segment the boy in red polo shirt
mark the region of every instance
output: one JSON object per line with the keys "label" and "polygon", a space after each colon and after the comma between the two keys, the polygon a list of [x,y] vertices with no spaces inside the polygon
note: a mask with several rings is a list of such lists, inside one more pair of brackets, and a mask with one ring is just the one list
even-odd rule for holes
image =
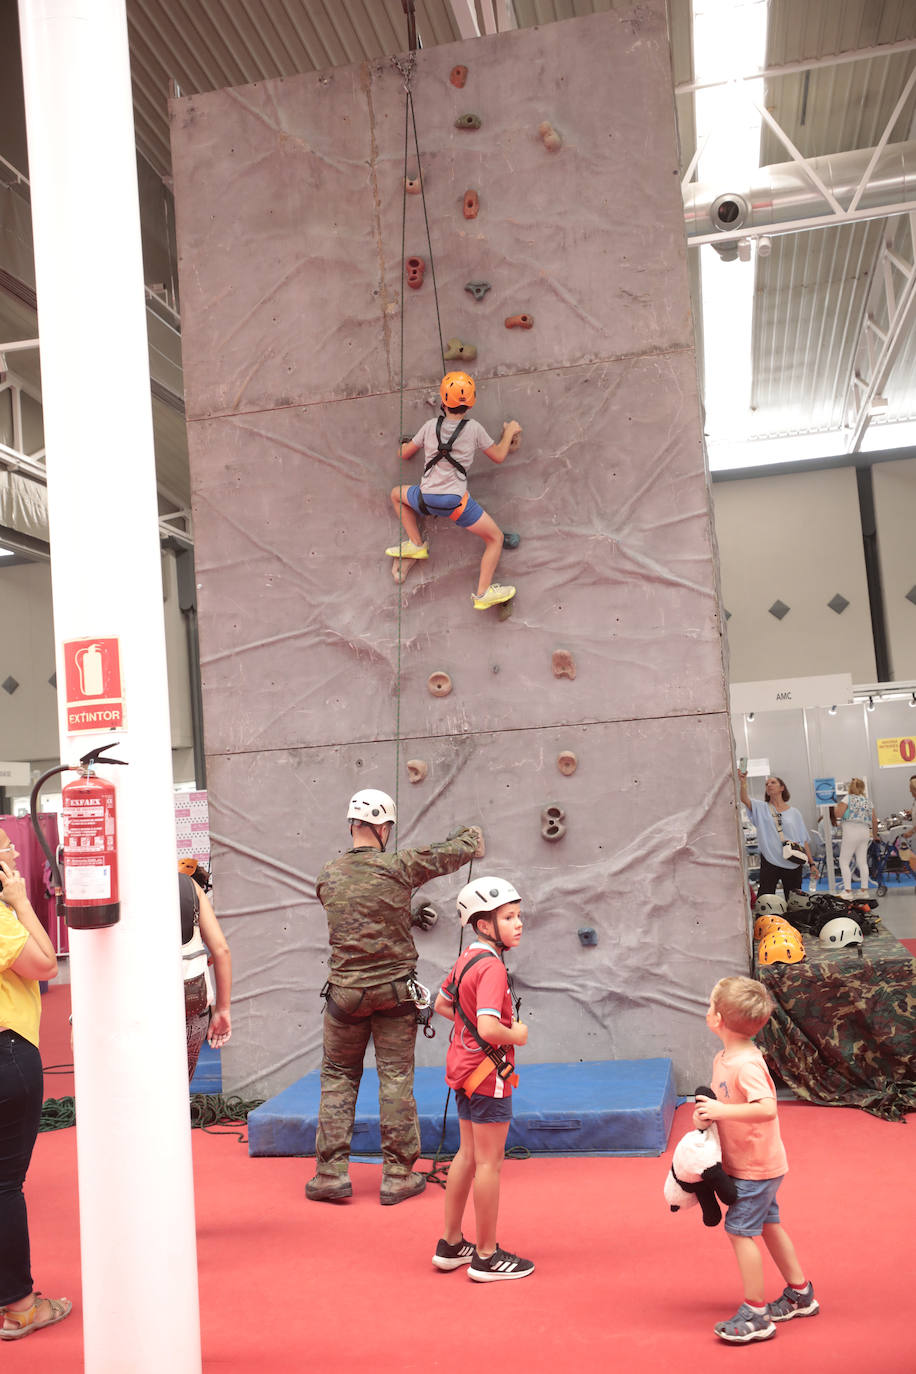
{"label": "boy in red polo shirt", "polygon": [[[718,1098],[697,1097],[693,1124],[702,1131],[711,1121],[717,1124],[725,1171],[735,1180],[738,1196],[726,1213],[725,1226],[734,1250],[744,1287],[744,1300],[733,1318],[715,1325],[716,1334],[729,1344],[769,1339],[776,1334],[775,1322],[816,1314],[820,1308],[787,1232],[781,1227],[776,1195],[788,1167],[778,1123],[776,1091],[762,1054],[751,1038],[768,1022],[774,1006],[765,985],[746,976],[723,978],[713,988],[705,1022],[724,1044],[714,1060],[711,1084]],[[775,1303],[765,1303],[762,1256],[756,1238],[760,1236],[788,1286]]]}
{"label": "boy in red polo shirt", "polygon": [[[467,884],[458,895],[457,906],[462,925],[472,924],[476,938],[460,956],[442,985],[434,1009],[454,1022],[446,1063],[446,1079],[455,1093],[460,1131],[460,1149],[448,1168],[445,1203],[445,1229],[432,1260],[438,1269],[451,1270],[469,1263],[468,1277],[481,1283],[527,1277],[534,1271],[534,1263],[499,1248],[496,1237],[501,1169],[512,1111],[511,1094],[514,1081],[514,1046],[527,1044],[528,1027],[515,1019],[503,952],[516,947],[522,936],[521,901],[516,889],[504,879],[484,876]],[[463,1239],[462,1216],[473,1184],[476,1225],[476,1247]]]}

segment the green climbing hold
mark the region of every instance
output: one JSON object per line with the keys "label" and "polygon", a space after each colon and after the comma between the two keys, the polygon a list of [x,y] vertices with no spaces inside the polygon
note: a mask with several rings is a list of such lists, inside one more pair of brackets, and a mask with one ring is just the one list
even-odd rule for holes
{"label": "green climbing hold", "polygon": [[462,130],[476,130],[480,128],[482,124],[480,116],[475,113],[469,112],[458,117],[455,122],[455,128]]}
{"label": "green climbing hold", "polygon": [[512,550],[519,548],[521,540],[521,535],[516,532],[507,532],[504,532],[503,549]]}

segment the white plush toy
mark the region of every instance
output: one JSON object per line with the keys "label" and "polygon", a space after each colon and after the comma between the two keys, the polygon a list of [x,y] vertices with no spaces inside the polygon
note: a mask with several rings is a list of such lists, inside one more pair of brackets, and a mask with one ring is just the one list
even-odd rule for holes
{"label": "white plush toy", "polygon": [[[700,1203],[704,1225],[712,1227],[720,1223],[722,1214],[718,1198],[729,1205],[735,1201],[737,1194],[734,1182],[724,1171],[718,1132],[713,1122],[704,1130],[692,1130],[682,1137],[675,1149],[664,1187],[664,1196],[672,1212]],[[714,1098],[715,1094],[707,1085],[696,1088],[695,1096]]]}

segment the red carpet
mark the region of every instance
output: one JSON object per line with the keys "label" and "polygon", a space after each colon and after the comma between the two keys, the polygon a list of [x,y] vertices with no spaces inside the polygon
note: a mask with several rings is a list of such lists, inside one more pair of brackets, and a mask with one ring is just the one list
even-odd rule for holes
{"label": "red carpet", "polygon": [[[661,1197],[666,1159],[543,1158],[505,1162],[499,1239],[538,1264],[533,1278],[519,1282],[475,1286],[462,1271],[442,1275],[429,1264],[443,1215],[439,1188],[397,1208],[379,1208],[377,1165],[353,1165],[354,1199],[339,1207],[305,1202],[302,1191],[311,1160],[250,1158],[235,1136],[193,1132],[204,1370],[242,1374],[349,1366],[389,1373],[498,1366],[534,1374],[585,1368],[602,1373],[618,1365],[632,1374],[693,1374],[737,1362],[775,1374],[911,1374],[915,1366],[910,1300],[913,1126],[887,1124],[858,1111],[788,1104],[780,1109],[791,1169],[780,1195],[783,1216],[822,1305],[820,1316],[781,1324],[775,1338],[739,1355],[712,1335],[713,1322],[733,1313],[741,1299],[736,1269],[724,1230],[703,1228],[698,1211],[672,1216]],[[40,1135],[28,1182],[35,1276],[43,1291],[75,1298],[73,1317],[4,1351],[4,1368],[23,1374],[74,1374],[82,1369],[74,1133],[73,1129]],[[672,1143],[690,1126],[690,1107],[681,1107],[672,1132]],[[768,1295],[776,1297],[783,1286],[767,1260]],[[51,1057],[51,1016],[46,1014],[45,1062],[61,1062]],[[61,1095],[53,1078],[47,1095]]]}

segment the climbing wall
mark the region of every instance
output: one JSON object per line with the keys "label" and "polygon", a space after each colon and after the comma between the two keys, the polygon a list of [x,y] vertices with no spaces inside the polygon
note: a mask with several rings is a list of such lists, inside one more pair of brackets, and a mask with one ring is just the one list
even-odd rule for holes
{"label": "climbing wall", "polygon": [[[402,74],[387,61],[180,99],[172,107],[186,389],[197,553],[207,755],[218,911],[230,934],[235,972],[234,1035],[223,1066],[227,1086],[264,1096],[318,1066],[327,932],[313,884],[323,862],[347,847],[346,805],[359,785],[398,793],[401,846],[442,837],[459,821],[484,826],[488,856],[475,868],[511,877],[525,897],[526,937],[512,960],[531,1032],[526,1057],[540,1062],[671,1056],[681,1091],[705,1079],[714,1045],[702,1017],[715,978],[748,969],[716,570],[688,299],[664,0],[599,15],[420,52],[411,78],[433,255],[427,249],[423,197],[404,194],[405,95]],[[472,609],[481,542],[443,520],[429,530],[431,555],[398,590],[383,550],[397,538],[387,491],[419,470],[398,462],[398,440],[434,414],[441,371],[433,265],[444,339],[476,350],[477,416],[495,437],[510,416],[523,423],[522,446],[499,468],[478,455],[470,487],[501,526],[522,536],[497,575],[519,588],[511,617]],[[421,980],[434,987],[459,947],[453,899],[468,870],[425,889],[443,913],[435,930],[418,935]],[[445,1030],[418,1046],[419,1063],[444,1062]],[[402,284],[403,259],[423,258],[426,270],[417,289]],[[426,777],[410,782],[407,761],[425,762]],[[451,691],[430,690],[433,674],[448,675]]]}

